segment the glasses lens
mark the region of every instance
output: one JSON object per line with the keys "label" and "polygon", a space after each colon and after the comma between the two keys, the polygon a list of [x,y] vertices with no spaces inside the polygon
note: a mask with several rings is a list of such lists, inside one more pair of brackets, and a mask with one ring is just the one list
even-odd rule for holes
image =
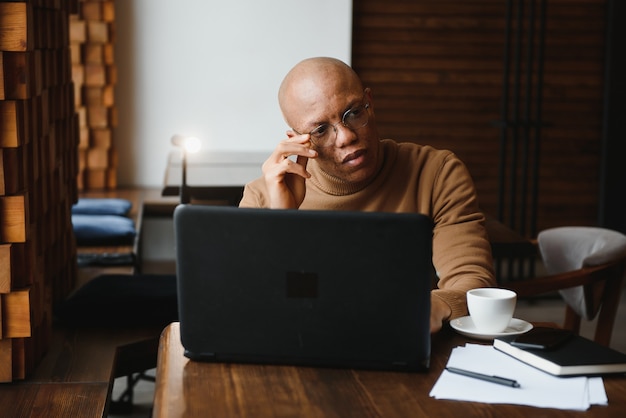
{"label": "glasses lens", "polygon": [[[345,113],[342,119],[342,124],[352,130],[355,130],[366,126],[369,120],[369,114],[368,112],[369,104],[365,104],[349,110]],[[337,133],[337,127],[329,124],[323,124],[310,132],[311,139],[314,144],[320,147],[327,147],[333,145],[336,139]]]}
{"label": "glasses lens", "polygon": [[364,126],[368,123],[369,115],[367,109],[369,107],[369,103],[350,110],[344,115],[343,120],[343,124],[353,130],[359,129]]}
{"label": "glasses lens", "polygon": [[328,124],[324,124],[319,126],[314,130],[310,132],[310,136],[313,143],[318,146],[324,147],[330,144],[334,141],[335,133],[336,131],[334,127]]}

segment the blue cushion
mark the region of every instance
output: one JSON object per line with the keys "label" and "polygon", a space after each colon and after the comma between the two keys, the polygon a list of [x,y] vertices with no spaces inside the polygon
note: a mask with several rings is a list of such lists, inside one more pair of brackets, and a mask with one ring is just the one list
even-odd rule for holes
{"label": "blue cushion", "polygon": [[72,214],[101,215],[116,215],[123,216],[127,215],[133,205],[129,200],[118,198],[79,198],[77,203],[72,206]]}
{"label": "blue cushion", "polygon": [[65,325],[71,326],[110,327],[117,327],[155,326],[162,328],[168,324],[178,320],[177,287],[175,275],[148,274],[144,275],[107,274],[96,277],[89,281],[72,294],[55,309],[55,318]]}
{"label": "blue cushion", "polygon": [[77,245],[88,246],[128,245],[132,244],[136,235],[136,232],[133,220],[127,217],[111,215],[92,215],[72,214],[72,223]]}

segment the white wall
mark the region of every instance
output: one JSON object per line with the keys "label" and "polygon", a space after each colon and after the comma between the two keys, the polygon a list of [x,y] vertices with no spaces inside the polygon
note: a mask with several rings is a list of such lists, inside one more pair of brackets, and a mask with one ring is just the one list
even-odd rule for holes
{"label": "white wall", "polygon": [[206,150],[270,151],[283,136],[286,128],[277,105],[276,93],[283,76],[297,62],[306,57],[323,55],[337,57],[349,63],[351,52],[352,0],[121,0],[116,2],[116,62],[118,73],[116,89],[116,104],[119,114],[119,123],[115,133],[115,142],[119,156],[118,185],[160,187],[163,183],[167,155],[172,149],[170,138],[175,134],[199,136]]}

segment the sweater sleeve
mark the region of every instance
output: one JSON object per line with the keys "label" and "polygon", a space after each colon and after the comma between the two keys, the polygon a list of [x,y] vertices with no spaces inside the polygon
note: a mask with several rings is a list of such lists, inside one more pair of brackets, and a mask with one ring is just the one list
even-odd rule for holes
{"label": "sweater sleeve", "polygon": [[466,292],[471,288],[495,286],[495,282],[490,243],[484,226],[485,218],[479,207],[474,185],[466,166],[451,152],[444,161],[435,179],[433,187],[432,213],[434,222],[433,249],[433,262],[438,278],[437,288],[432,293],[443,300],[450,306],[452,313],[450,319],[467,315]]}
{"label": "sweater sleeve", "polygon": [[239,207],[257,208],[261,208],[266,207],[264,195],[265,185],[262,178],[258,178],[245,185],[242,198],[239,204]]}

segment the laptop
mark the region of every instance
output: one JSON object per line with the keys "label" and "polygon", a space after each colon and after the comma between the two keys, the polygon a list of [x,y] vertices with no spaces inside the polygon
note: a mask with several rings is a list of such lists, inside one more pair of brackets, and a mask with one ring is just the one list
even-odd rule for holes
{"label": "laptop", "polygon": [[178,298],[181,339],[186,357],[196,361],[293,365],[400,371],[424,371],[428,369],[430,356],[430,294],[432,279],[432,221],[425,215],[361,212],[255,209],[224,206],[180,205],[175,209],[174,222],[177,263]]}

